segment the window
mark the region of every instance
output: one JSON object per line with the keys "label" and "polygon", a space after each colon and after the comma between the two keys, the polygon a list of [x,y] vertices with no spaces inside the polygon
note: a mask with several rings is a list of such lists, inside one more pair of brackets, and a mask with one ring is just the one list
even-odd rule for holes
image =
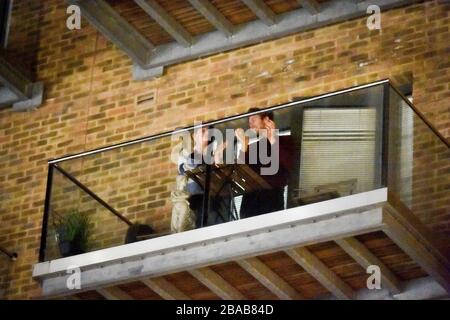
{"label": "window", "polygon": [[1,0],[0,3],[0,46],[1,48],[5,48],[7,44],[8,33],[9,29],[9,21],[11,10],[11,0]]}
{"label": "window", "polygon": [[315,107],[305,109],[303,119],[303,129],[300,176],[301,190],[304,194],[312,194],[321,189],[326,189],[329,185],[339,189],[340,194],[347,195],[372,190],[378,187],[376,179],[380,174],[377,170],[376,162],[377,158],[377,133],[382,132],[377,127],[377,109],[373,107],[360,107],[324,108]]}

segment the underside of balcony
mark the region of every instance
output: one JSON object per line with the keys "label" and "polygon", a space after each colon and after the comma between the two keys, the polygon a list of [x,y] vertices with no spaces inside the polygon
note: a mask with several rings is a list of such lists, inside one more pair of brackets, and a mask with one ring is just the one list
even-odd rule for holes
{"label": "underside of balcony", "polygon": [[[331,299],[437,299],[448,297],[450,290],[450,262],[439,239],[435,239],[413,214],[386,188],[330,200],[247,219],[166,236],[42,263],[35,265],[33,277],[41,282],[44,298],[87,299]],[[381,270],[381,289],[368,289],[367,284],[370,272],[375,264]],[[67,284],[75,266],[81,269],[81,289],[68,289]]]}

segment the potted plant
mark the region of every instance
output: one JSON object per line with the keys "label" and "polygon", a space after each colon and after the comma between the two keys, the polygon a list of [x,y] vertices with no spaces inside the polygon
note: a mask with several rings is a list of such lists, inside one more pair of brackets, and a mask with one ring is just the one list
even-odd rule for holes
{"label": "potted plant", "polygon": [[89,227],[89,218],[88,216],[77,211],[73,211],[68,214],[60,218],[55,227],[57,240],[59,246],[60,252],[63,257],[66,257],[84,253],[88,251]]}

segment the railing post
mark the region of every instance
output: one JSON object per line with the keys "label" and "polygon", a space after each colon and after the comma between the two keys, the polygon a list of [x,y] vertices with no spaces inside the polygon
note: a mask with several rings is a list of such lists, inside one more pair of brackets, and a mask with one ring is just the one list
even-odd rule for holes
{"label": "railing post", "polygon": [[41,238],[40,248],[39,253],[39,262],[44,262],[45,258],[45,254],[47,241],[47,232],[49,215],[50,207],[50,202],[52,190],[53,178],[53,173],[54,165],[49,163],[48,169],[47,182],[45,198],[44,207],[44,211],[42,223]]}

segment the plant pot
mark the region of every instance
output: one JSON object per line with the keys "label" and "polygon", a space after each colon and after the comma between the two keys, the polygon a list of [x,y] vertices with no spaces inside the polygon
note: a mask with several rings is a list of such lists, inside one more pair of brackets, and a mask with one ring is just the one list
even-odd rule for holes
{"label": "plant pot", "polygon": [[62,257],[66,257],[81,254],[86,252],[82,249],[77,241],[59,241],[58,243],[60,252],[62,256]]}
{"label": "plant pot", "polygon": [[143,224],[139,224],[137,223],[130,226],[129,227],[126,234],[125,240],[125,244],[127,244],[143,240],[145,240],[146,236],[151,236],[154,232],[154,231],[150,226]]}
{"label": "plant pot", "polygon": [[63,240],[64,238],[64,234],[65,234],[64,230],[59,230],[57,233],[57,240],[61,256],[66,257],[81,254],[86,252],[82,247],[78,237],[76,237],[72,240],[71,241],[67,240]]}

